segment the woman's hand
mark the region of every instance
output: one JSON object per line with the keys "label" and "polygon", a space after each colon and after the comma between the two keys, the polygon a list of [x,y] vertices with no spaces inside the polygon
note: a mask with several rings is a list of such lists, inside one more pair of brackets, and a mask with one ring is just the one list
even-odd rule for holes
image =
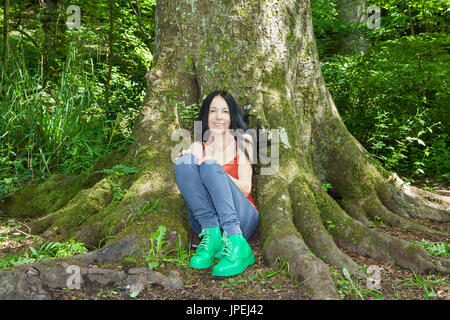
{"label": "woman's hand", "polygon": [[203,156],[202,148],[202,144],[193,144],[187,149],[181,151],[178,155],[178,157],[180,157],[186,154],[193,154],[195,158],[199,160],[197,165],[202,165],[205,161],[209,160],[213,160],[218,162],[216,158],[213,156]]}
{"label": "woman's hand", "polygon": [[179,154],[178,156],[180,157],[186,154],[192,154],[198,159],[200,159],[197,164],[200,165],[204,163],[205,161],[210,160],[217,160],[212,157],[207,156],[202,158],[201,157],[197,157],[191,150],[187,149],[188,150],[182,150]]}
{"label": "woman's hand", "polygon": [[212,157],[207,156],[203,157],[200,161],[199,159],[198,165],[200,165],[204,163],[204,162],[208,160],[212,160],[216,161],[216,159]]}
{"label": "woman's hand", "polygon": [[178,155],[178,157],[180,157],[186,154],[192,154],[198,160],[202,158],[202,149],[201,145],[193,144],[187,149],[185,149],[181,151]]}

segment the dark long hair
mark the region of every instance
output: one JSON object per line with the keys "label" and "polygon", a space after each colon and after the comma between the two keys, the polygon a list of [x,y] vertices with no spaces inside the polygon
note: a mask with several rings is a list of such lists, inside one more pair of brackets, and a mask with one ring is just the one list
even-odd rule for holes
{"label": "dark long hair", "polygon": [[[250,128],[244,120],[244,115],[233,97],[229,92],[222,90],[215,90],[208,94],[204,99],[200,108],[198,120],[202,122],[202,137],[205,141],[209,138],[205,136],[205,132],[209,130],[208,123],[208,119],[211,101],[217,96],[220,95],[226,102],[229,108],[230,120],[230,128],[228,129],[233,129],[235,133],[234,138],[239,148],[244,151],[246,157],[250,160],[248,153],[246,149],[243,144],[243,140],[244,142],[251,142],[246,138],[241,135]],[[253,149],[253,154],[255,157],[255,150]],[[254,161],[250,161],[253,166]]]}

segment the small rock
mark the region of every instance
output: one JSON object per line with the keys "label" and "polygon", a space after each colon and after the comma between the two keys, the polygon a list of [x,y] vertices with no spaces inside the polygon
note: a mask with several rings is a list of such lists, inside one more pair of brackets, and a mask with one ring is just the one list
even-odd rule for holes
{"label": "small rock", "polygon": [[164,287],[168,289],[179,289],[183,287],[183,284],[178,271],[170,271],[169,276],[166,280],[164,284]]}

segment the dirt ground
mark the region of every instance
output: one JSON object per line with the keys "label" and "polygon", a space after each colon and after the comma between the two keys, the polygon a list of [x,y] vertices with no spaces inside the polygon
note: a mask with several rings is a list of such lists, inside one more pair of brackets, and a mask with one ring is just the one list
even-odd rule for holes
{"label": "dirt ground", "polygon": [[[156,270],[167,275],[172,270],[178,271],[183,282],[183,288],[169,290],[156,285],[150,285],[136,297],[130,297],[129,292],[121,288],[83,288],[79,290],[53,290],[53,299],[64,300],[125,300],[129,299],[146,300],[309,300],[308,293],[303,284],[289,278],[287,265],[282,265],[275,269],[268,266],[263,260],[258,233],[249,241],[256,258],[256,263],[248,268],[244,273],[233,277],[223,278],[211,276],[211,269],[197,270],[187,267],[181,267],[168,263],[163,267]],[[353,284],[345,279],[342,270],[335,277],[338,289],[342,299],[347,300],[450,300],[450,283],[448,275],[426,275],[416,274],[411,270],[406,270],[390,264],[382,264],[369,258],[355,255],[347,252],[359,266],[375,266],[380,268],[380,290],[372,290],[374,285],[368,287],[367,280],[352,279]],[[424,238],[431,241],[449,242],[449,238],[435,237],[431,238],[409,231],[377,225],[377,229],[410,241],[420,241]],[[126,271],[135,264],[115,264],[113,267]],[[427,223],[431,227],[449,231],[449,225],[434,225]],[[339,269],[334,266],[330,265],[335,270]]]}
{"label": "dirt ground", "polygon": [[[290,279],[288,271],[289,266],[280,262],[276,268],[271,267],[263,260],[260,243],[259,232],[256,232],[249,241],[256,258],[256,263],[239,275],[227,278],[213,277],[211,273],[211,269],[199,270],[173,264],[169,262],[155,270],[167,275],[174,270],[178,272],[183,283],[183,287],[179,289],[165,289],[158,285],[149,283],[146,288],[136,296],[130,296],[129,291],[124,288],[105,287],[101,288],[83,287],[79,289],[60,289],[51,291],[54,300],[60,300],[234,300],[311,300],[306,287],[297,281]],[[410,270],[406,270],[388,263],[382,264],[369,258],[346,252],[360,266],[374,266],[379,272],[379,287],[371,286],[367,281],[354,278],[350,282],[345,276],[343,271],[334,266],[328,265],[332,271],[338,292],[343,300],[450,300],[450,282],[448,274],[417,274]],[[374,224],[374,228],[381,232],[387,233],[409,241],[420,241],[424,239],[429,241],[450,243],[449,237],[424,235],[410,230],[387,227],[379,221]],[[434,229],[443,231],[450,236],[450,223],[434,223],[427,221],[417,221]],[[0,242],[0,257],[13,252],[18,252],[22,248],[14,248],[14,243]],[[132,262],[114,264],[109,267],[124,271],[139,266]],[[193,244],[198,243],[198,238],[194,238]],[[26,242],[21,245],[26,248]]]}

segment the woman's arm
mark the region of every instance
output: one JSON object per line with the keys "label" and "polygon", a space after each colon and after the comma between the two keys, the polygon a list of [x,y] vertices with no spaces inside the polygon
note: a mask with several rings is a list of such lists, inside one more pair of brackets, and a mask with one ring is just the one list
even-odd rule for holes
{"label": "woman's arm", "polygon": [[241,177],[238,177],[241,179],[237,179],[233,177],[227,173],[228,175],[231,179],[238,187],[245,196],[247,198],[251,190],[251,180],[250,183],[249,185],[246,181],[242,181]]}
{"label": "woman's arm", "polygon": [[245,148],[247,151],[249,156],[248,160],[244,152],[238,147],[239,164],[238,169],[238,175],[239,179],[235,179],[229,175],[230,177],[246,197],[250,194],[252,185],[252,167],[249,159],[253,159],[253,147],[252,149],[253,142],[252,137],[247,134],[242,135],[249,141],[244,143]]}

